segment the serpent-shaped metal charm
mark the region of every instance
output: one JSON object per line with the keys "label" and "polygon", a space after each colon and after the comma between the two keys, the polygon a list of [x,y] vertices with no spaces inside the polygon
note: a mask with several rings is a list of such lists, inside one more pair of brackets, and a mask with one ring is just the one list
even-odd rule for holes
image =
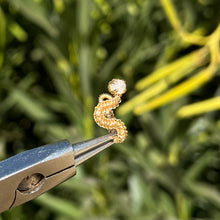
{"label": "serpent-shaped metal charm", "polygon": [[114,143],[121,143],[125,140],[127,136],[127,132],[125,124],[119,119],[114,118],[113,108],[114,109],[118,106],[121,101],[121,97],[126,91],[126,84],[124,80],[117,79],[113,79],[113,80],[109,82],[108,87],[109,92],[113,95],[107,94],[103,94],[99,96],[99,102],[97,106],[95,108],[94,115],[94,119],[97,124],[101,127],[105,128],[110,132],[116,132],[116,136],[114,138]]}

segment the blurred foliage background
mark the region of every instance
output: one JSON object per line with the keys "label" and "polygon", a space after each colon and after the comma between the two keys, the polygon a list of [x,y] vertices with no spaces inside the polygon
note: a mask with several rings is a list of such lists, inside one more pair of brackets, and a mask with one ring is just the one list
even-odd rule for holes
{"label": "blurred foliage background", "polygon": [[220,73],[219,69],[220,9],[219,0],[110,0],[0,0],[0,161],[25,150],[62,139],[68,139],[73,143],[108,133],[94,124],[93,109],[97,103],[99,94],[107,91],[107,82],[113,78],[123,78],[127,81],[128,91],[123,97],[123,102],[116,112],[117,117],[121,118],[128,127],[129,135],[125,142],[114,146],[78,167],[78,175],[38,198],[21,206],[0,214],[0,220],[15,219],[60,219],[165,219],[220,219],[220,113]]}

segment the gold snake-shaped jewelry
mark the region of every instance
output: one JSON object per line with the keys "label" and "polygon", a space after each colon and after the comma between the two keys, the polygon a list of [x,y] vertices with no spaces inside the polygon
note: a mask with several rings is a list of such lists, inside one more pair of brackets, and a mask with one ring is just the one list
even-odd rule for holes
{"label": "gold snake-shaped jewelry", "polygon": [[110,133],[112,132],[116,132],[116,136],[114,138],[114,143],[121,143],[125,140],[127,136],[127,132],[125,124],[119,119],[114,118],[113,108],[114,109],[118,106],[121,101],[121,97],[126,91],[126,84],[124,80],[117,79],[113,79],[113,80],[109,82],[108,87],[109,92],[114,96],[112,96],[109,94],[104,94],[100,95],[98,104],[95,108],[94,115],[94,119],[97,124],[101,127],[106,128]]}

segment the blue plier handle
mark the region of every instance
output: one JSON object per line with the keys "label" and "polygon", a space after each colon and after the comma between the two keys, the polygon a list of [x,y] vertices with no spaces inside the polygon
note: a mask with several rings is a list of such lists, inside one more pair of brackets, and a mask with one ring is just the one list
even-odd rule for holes
{"label": "blue plier handle", "polygon": [[113,138],[115,134],[111,134],[73,145],[68,141],[66,140],[29,150],[14,156],[1,162],[0,163],[0,213],[6,210],[24,203],[31,200],[52,188],[73,176],[76,174],[76,167],[91,157],[113,144]]}

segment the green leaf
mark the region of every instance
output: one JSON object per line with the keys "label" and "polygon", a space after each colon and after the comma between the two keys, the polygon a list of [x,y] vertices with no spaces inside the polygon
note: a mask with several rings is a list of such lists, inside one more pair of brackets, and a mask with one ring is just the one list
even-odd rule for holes
{"label": "green leaf", "polygon": [[50,121],[55,119],[54,115],[49,110],[49,109],[44,106],[34,98],[20,90],[16,89],[14,89],[11,93],[10,95],[14,102],[21,111],[31,118],[36,121]]}
{"label": "green leaf", "polygon": [[216,207],[220,208],[220,192],[215,188],[211,185],[209,184],[196,181],[189,181],[184,183],[186,190],[190,191],[195,195],[197,196],[199,200],[204,199],[209,202],[216,206]]}
{"label": "green leaf", "polygon": [[216,152],[214,151],[209,151],[207,152],[194,162],[194,163],[187,171],[184,177],[184,180],[187,181],[196,179],[204,169],[208,166],[214,161],[216,156]]}
{"label": "green leaf", "polygon": [[46,32],[50,35],[52,36],[56,36],[57,35],[57,31],[55,27],[51,22],[48,17],[45,8],[36,1],[32,0],[19,0],[13,1],[15,0],[9,0],[10,4],[16,8],[21,14],[23,16],[28,20],[42,28]]}
{"label": "green leaf", "polygon": [[6,43],[6,20],[3,10],[1,8],[0,6],[0,71],[3,64],[4,58],[4,50]]}
{"label": "green leaf", "polygon": [[75,219],[83,218],[84,214],[80,207],[75,204],[71,201],[55,196],[52,195],[48,193],[46,193],[42,195],[34,200],[34,202],[46,207],[51,211],[60,215],[64,215],[67,217],[69,217]]}

